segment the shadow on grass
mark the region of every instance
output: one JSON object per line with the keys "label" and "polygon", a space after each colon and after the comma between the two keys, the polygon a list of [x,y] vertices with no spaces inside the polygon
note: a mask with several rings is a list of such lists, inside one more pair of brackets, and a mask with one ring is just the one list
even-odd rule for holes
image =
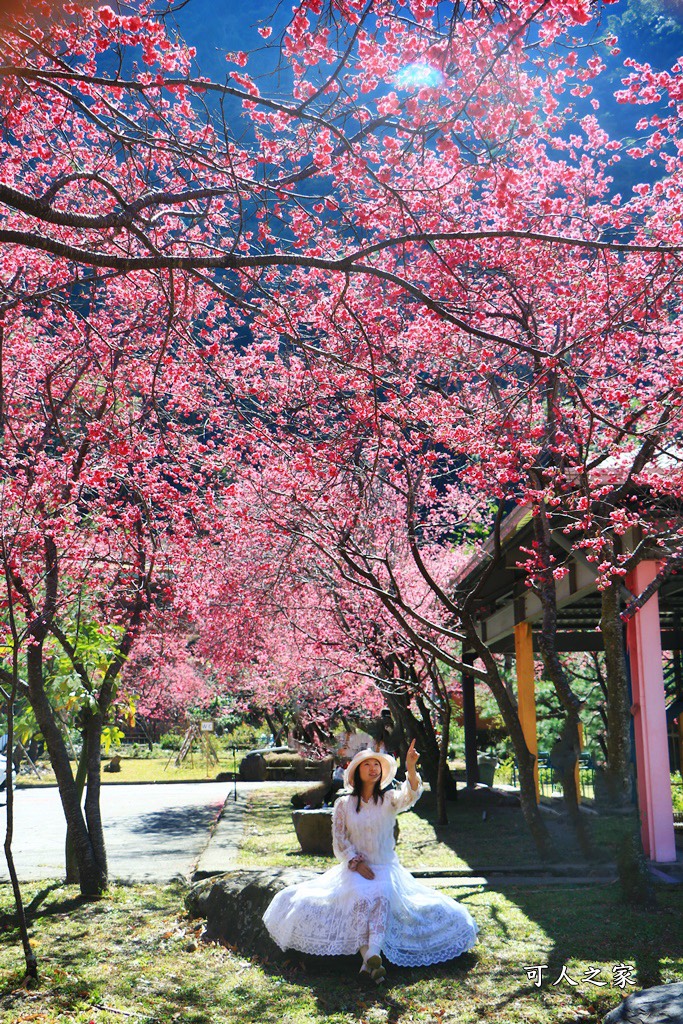
{"label": "shadow on grass", "polygon": [[457,801],[447,803],[448,825],[436,826],[436,803],[434,794],[426,791],[412,811],[433,827],[437,841],[449,848],[475,872],[482,868],[513,863],[524,866],[541,863],[519,807],[495,804],[495,795],[482,794],[472,801],[460,794]]}
{"label": "shadow on grass", "polygon": [[[85,906],[92,907],[95,914],[97,905],[101,903],[102,913],[107,913],[108,897],[106,893],[101,897],[85,897],[74,891],[74,886],[69,886],[62,880],[56,880],[38,890],[24,908],[28,925],[38,920],[65,915]],[[11,931],[19,927],[16,915],[12,891],[7,883],[6,890],[10,899],[11,908],[0,915],[0,930]],[[48,899],[52,894],[69,887],[72,894],[58,899]],[[115,883],[118,889],[130,888],[134,893],[137,883],[123,881]],[[157,909],[157,901],[153,900],[148,905],[148,909]]]}
{"label": "shadow on grass", "polygon": [[615,862],[620,846],[626,837],[639,829],[635,810],[629,814],[597,814],[587,808],[584,813],[584,824],[589,832],[597,855],[589,859],[582,855],[574,829],[561,809],[542,806],[544,820],[557,856],[549,861],[542,860],[536,848],[520,807],[511,803],[509,795],[481,789],[469,794],[461,790],[457,800],[447,803],[449,822],[444,827],[436,824],[436,801],[434,793],[426,792],[412,811],[431,825],[438,841],[447,846],[476,872],[493,866],[550,868],[557,860],[587,869],[596,865]]}
{"label": "shadow on grass", "polygon": [[663,983],[662,964],[664,960],[683,960],[683,930],[680,926],[681,892],[658,891],[658,902],[655,908],[629,906],[623,903],[618,885],[597,885],[589,890],[583,889],[578,899],[576,889],[542,893],[520,889],[505,893],[526,916],[540,926],[553,941],[553,948],[547,959],[549,976],[556,977],[570,959],[607,963],[614,967],[620,964],[634,964],[637,987],[649,987]]}
{"label": "shadow on grass", "polygon": [[[65,883],[61,881],[55,881],[39,890],[24,907],[26,919],[29,925],[42,918],[66,914],[91,901],[79,895],[71,896],[46,903],[51,894],[64,888]],[[11,901],[11,909],[0,914],[0,931],[11,932],[18,928],[18,920],[14,906],[14,899],[11,889],[7,885],[7,891]]]}
{"label": "shadow on grass", "polygon": [[[519,806],[513,804],[509,795],[486,790],[478,790],[469,794],[461,790],[457,800],[447,804],[449,823],[444,826],[435,825],[436,803],[434,793],[425,793],[413,811],[433,827],[437,840],[451,849],[475,871],[496,866],[515,867],[548,866],[541,860]],[[625,828],[631,827],[632,817],[600,816],[586,813],[585,824],[591,835],[596,854],[590,862],[583,857],[574,831],[565,817],[551,809],[543,816],[556,852],[554,859],[587,865],[614,860],[619,839]]]}
{"label": "shadow on grass", "polygon": [[[411,1010],[411,1000],[406,996],[402,997],[402,992],[408,992],[415,983],[447,982],[456,985],[463,982],[478,966],[476,951],[470,951],[451,961],[419,968],[399,967],[385,960],[387,975],[384,983],[377,986],[366,976],[359,974],[361,961],[359,956],[309,956],[291,951],[285,960],[275,963],[263,962],[259,965],[270,976],[282,976],[294,984],[304,987],[314,996],[320,1013],[332,1017],[339,1014],[350,1014],[364,1020],[372,1007],[382,1007],[390,1024],[394,1024]],[[250,1005],[250,1020],[261,1019],[258,1006]],[[269,1007],[265,1005],[260,1009],[264,1011]]]}
{"label": "shadow on grass", "polygon": [[38,917],[56,913],[64,913],[73,909],[83,901],[79,896],[51,902],[39,913],[40,908],[48,897],[54,892],[63,888],[63,882],[56,881],[39,890],[25,907],[26,919],[30,922]]}
{"label": "shadow on grass", "polygon": [[[602,970],[597,979],[610,991],[610,1005],[614,1003],[615,968],[622,964],[633,967],[625,993],[671,980],[671,969],[663,975],[664,965],[683,958],[683,930],[680,926],[683,891],[665,886],[658,888],[655,908],[632,906],[624,901],[619,883],[572,886],[570,879],[542,879],[535,888],[532,875],[528,885],[505,884],[505,874],[488,878],[500,877],[500,885],[490,884],[487,889],[513,905],[543,933],[538,945],[546,951],[537,957],[532,944],[525,949],[516,937],[521,955],[531,958],[517,967],[523,981],[515,995],[508,995],[491,1009],[502,1016],[509,1001],[535,991],[525,983],[523,967],[546,963],[543,980],[544,989],[551,985],[570,961],[580,961],[584,966],[594,964]],[[519,807],[497,806],[493,799],[483,806],[462,800],[449,804],[449,825],[435,830],[438,841],[449,847],[475,871],[497,866],[509,869],[539,867],[539,876],[553,866],[539,859]],[[587,817],[600,859],[588,861],[581,858],[572,828],[561,818],[548,817],[549,830],[561,852],[562,860],[588,873],[601,863],[615,863],[620,844],[637,827],[634,815],[594,816]],[[488,925],[506,942],[513,941],[505,908],[492,905],[488,909]],[[560,985],[579,993],[582,985],[589,1001],[599,1003],[602,986],[589,987],[580,973],[575,987],[564,979]],[[435,820],[434,798],[430,793],[414,810],[427,821]],[[455,897],[468,905],[472,899],[472,893]],[[482,909],[469,907],[476,920]]]}

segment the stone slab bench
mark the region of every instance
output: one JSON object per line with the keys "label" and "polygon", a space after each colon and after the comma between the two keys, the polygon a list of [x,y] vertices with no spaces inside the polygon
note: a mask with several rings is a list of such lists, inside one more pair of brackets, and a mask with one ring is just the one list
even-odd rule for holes
{"label": "stone slab bench", "polygon": [[276,893],[287,886],[310,880],[320,873],[315,871],[289,868],[283,869],[274,868],[258,870],[236,870],[201,881],[193,886],[186,899],[186,907],[191,916],[206,919],[206,939],[222,941],[236,947],[242,952],[275,962],[284,958],[286,954],[274,943],[263,923],[263,915]]}

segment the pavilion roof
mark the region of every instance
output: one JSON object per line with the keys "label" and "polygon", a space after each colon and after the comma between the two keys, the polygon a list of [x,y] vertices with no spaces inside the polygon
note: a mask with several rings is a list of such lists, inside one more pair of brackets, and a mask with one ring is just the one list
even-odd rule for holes
{"label": "pavilion roof", "polygon": [[[520,621],[538,621],[542,613],[540,599],[526,586],[524,571],[517,566],[525,557],[522,548],[531,544],[533,534],[531,505],[522,505],[515,508],[502,522],[500,530],[500,558],[491,566],[495,546],[493,534],[486,540],[477,554],[471,558],[458,575],[456,585],[459,590],[470,590],[479,583],[482,587],[474,604],[481,634],[494,651],[512,651],[514,647],[514,627]],[[558,628],[558,649],[568,651],[603,650],[599,627],[601,615],[601,594],[597,586],[597,569],[581,550],[573,546],[571,536],[565,532],[568,518],[558,513],[551,518],[551,536],[558,556],[567,556],[569,573],[557,582]],[[664,649],[683,649],[683,577],[674,576],[664,583],[658,595]],[[489,569],[487,578],[481,582],[485,569]],[[629,595],[625,589],[625,602]]]}

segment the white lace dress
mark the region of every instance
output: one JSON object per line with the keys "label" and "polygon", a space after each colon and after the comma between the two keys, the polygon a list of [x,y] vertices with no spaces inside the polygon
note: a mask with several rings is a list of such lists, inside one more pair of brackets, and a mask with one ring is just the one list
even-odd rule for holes
{"label": "white lace dress", "polygon": [[[400,864],[395,852],[394,827],[397,813],[411,807],[422,793],[422,785],[414,792],[407,779],[399,789],[385,791],[383,802],[361,802],[360,811],[356,810],[357,798],[352,795],[343,796],[335,803],[333,815],[333,839],[335,856],[341,863],[311,881],[288,887],[276,894],[263,917],[272,938],[283,950],[289,948],[318,955],[353,955],[364,945],[378,945],[387,959],[398,965],[417,966],[446,961],[470,949],[476,943],[477,927],[468,911],[454,900],[418,882]],[[369,881],[347,867],[348,861],[361,854],[376,875]]]}

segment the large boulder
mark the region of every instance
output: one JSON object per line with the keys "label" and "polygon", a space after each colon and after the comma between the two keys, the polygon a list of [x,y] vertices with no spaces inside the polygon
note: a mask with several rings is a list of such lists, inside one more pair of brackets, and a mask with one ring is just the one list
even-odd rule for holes
{"label": "large boulder", "polygon": [[272,940],[263,923],[263,915],[276,893],[287,886],[310,880],[319,873],[309,870],[275,868],[259,870],[235,870],[200,882],[193,886],[186,899],[186,906],[191,916],[206,918],[206,936],[210,939],[223,941],[237,947],[241,952],[274,961],[282,959],[285,955]]}
{"label": "large boulder", "polygon": [[608,1013],[603,1020],[603,1024],[683,1024],[683,982],[653,987],[631,994],[618,1006]]}
{"label": "large boulder", "polygon": [[259,751],[252,751],[245,756],[240,763],[239,768],[239,776],[242,781],[255,782],[264,782],[267,776],[267,765],[264,757]]}
{"label": "large boulder", "polygon": [[333,856],[332,833],[332,808],[295,810],[292,813],[292,818],[297,837],[304,853]]}

